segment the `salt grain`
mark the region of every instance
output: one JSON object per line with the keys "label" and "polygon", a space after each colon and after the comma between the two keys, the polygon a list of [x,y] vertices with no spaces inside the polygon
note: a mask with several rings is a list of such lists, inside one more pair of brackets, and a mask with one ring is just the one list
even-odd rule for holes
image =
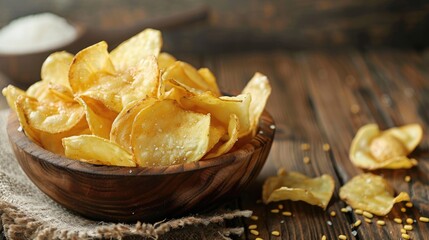
{"label": "salt grain", "polygon": [[65,20],[65,19],[51,13],[40,13],[42,14],[30,15],[14,20],[0,30],[0,53],[5,53],[9,54],[14,53],[20,54],[27,53],[32,53],[52,49],[63,46],[73,41],[77,35],[76,29]]}

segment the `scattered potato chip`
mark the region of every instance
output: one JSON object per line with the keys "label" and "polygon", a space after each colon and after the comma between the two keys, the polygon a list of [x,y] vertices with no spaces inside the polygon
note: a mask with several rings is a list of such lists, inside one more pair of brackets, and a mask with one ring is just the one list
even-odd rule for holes
{"label": "scattered potato chip", "polygon": [[202,158],[207,150],[209,141],[210,119],[210,115],[202,114],[188,111],[180,108],[174,100],[164,100],[155,103],[141,110],[135,118],[131,136],[131,143],[133,151],[137,164],[141,166],[163,166],[186,163],[196,161]]}
{"label": "scattered potato chip", "polygon": [[262,192],[262,198],[265,204],[275,201],[289,200],[296,201],[304,201],[312,205],[316,205],[324,209],[327,207],[334,191],[335,185],[333,178],[329,175],[325,174],[316,178],[310,178],[298,172],[286,172],[282,171],[281,174],[275,177],[270,177],[265,180]]}
{"label": "scattered potato chip", "polygon": [[197,71],[204,80],[210,87],[210,89],[216,97],[217,96],[221,96],[221,93],[217,84],[216,78],[215,77],[213,73],[207,68],[202,68]]}
{"label": "scattered potato chip", "polygon": [[269,96],[271,93],[271,87],[269,83],[268,78],[260,73],[256,73],[248,83],[245,87],[242,92],[243,94],[250,93],[252,99],[250,105],[250,110],[249,114],[250,118],[250,126],[249,131],[253,130],[253,135],[255,135],[255,131],[259,121],[259,119],[263,111]]}
{"label": "scattered potato chip", "polygon": [[395,203],[403,201],[410,201],[410,198],[408,194],[404,192],[398,193],[400,194],[393,198],[394,191],[387,181],[380,176],[369,173],[361,174],[353,178],[340,188],[339,194],[341,199],[345,201],[350,206],[357,209],[361,209],[379,216],[386,216],[390,211]]}
{"label": "scattered potato chip", "polygon": [[68,88],[70,88],[68,77],[70,65],[73,60],[73,55],[65,51],[57,52],[51,54],[44,62],[41,69],[41,77],[43,81],[50,83],[60,84]]}
{"label": "scattered potato chip", "polygon": [[381,132],[376,124],[367,124],[359,129],[351,144],[350,153],[350,158],[353,164],[359,167],[371,170],[382,168],[394,169],[403,168],[410,168],[417,165],[417,160],[407,158],[407,155],[413,151],[421,141],[423,133],[421,126],[417,124],[412,124],[393,128]]}
{"label": "scattered potato chip", "polygon": [[120,146],[106,139],[97,136],[91,135],[81,135],[79,136],[75,136],[63,138],[63,144],[65,151],[65,156],[70,158],[95,164],[109,165],[116,166],[135,167],[136,165],[132,158],[132,155],[130,154]]}

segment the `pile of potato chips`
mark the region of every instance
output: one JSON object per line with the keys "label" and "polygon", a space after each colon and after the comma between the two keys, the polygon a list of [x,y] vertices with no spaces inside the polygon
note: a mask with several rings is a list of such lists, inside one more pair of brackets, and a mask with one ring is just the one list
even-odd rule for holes
{"label": "pile of potato chips", "polygon": [[230,151],[238,140],[255,134],[259,120],[271,91],[270,85],[266,76],[256,73],[239,96],[221,96],[215,77],[207,68],[196,69],[188,63],[178,61],[172,56],[166,53],[161,53],[162,41],[161,32],[151,29],[146,29],[109,52],[106,42],[98,43],[82,50],[74,56],[66,52],[57,52],[50,55],[43,64],[41,71],[41,80],[24,91],[12,86],[3,89],[3,94],[7,99],[9,106],[14,110],[25,133],[29,138],[49,151],[75,159],[95,164],[123,166],[163,166],[186,163],[219,156]]}

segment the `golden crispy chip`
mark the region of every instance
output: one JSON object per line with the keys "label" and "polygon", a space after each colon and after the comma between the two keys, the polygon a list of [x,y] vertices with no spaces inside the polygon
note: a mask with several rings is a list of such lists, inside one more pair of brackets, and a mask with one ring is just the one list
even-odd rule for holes
{"label": "golden crispy chip", "polygon": [[33,98],[26,96],[22,96],[24,100],[17,102],[16,107],[22,109],[23,113],[24,113],[29,125],[33,128],[42,131],[53,134],[67,131],[71,129],[78,124],[84,118],[85,114],[82,107],[78,103],[72,104],[51,104],[40,102]]}
{"label": "golden crispy chip", "polygon": [[24,95],[20,95],[16,98],[15,105],[16,113],[21,127],[24,132],[29,139],[38,144],[41,145],[40,137],[40,133],[36,130],[31,127],[28,121],[25,113],[23,108],[20,107],[21,103],[25,101],[29,98]]}
{"label": "golden crispy chip", "polygon": [[158,64],[161,71],[163,72],[169,67],[174,64],[177,60],[176,58],[169,54],[164,52],[163,52],[159,54],[158,59]]}
{"label": "golden crispy chip", "polygon": [[16,112],[16,110],[15,103],[19,95],[20,96],[25,96],[26,94],[26,92],[18,88],[11,85],[9,85],[3,89],[2,92],[2,93],[5,97],[10,108]]}
{"label": "golden crispy chip", "polygon": [[247,134],[250,127],[249,110],[251,99],[250,94],[242,94],[237,96],[231,97],[223,96],[218,98],[218,97],[213,96],[210,92],[206,92],[201,94],[188,97],[184,97],[180,100],[180,104],[186,109],[191,109],[194,111],[205,113],[210,113],[212,117],[213,117],[220,121],[224,126],[228,126],[230,121],[230,115],[234,114],[238,117],[240,126],[239,138]]}
{"label": "golden crispy chip", "polygon": [[110,140],[122,146],[123,148],[131,153],[132,152],[131,143],[131,136],[132,128],[134,121],[134,119],[139,112],[143,109],[155,103],[157,99],[151,98],[147,98],[142,100],[134,102],[125,107],[119,114],[115,119],[112,125],[110,135]]}
{"label": "golden crispy chip", "polygon": [[[209,141],[207,151],[208,152],[214,148],[215,146],[227,132],[225,128],[222,124],[218,122],[214,119],[212,118],[211,120],[209,134]],[[207,157],[208,156],[204,157],[206,159]]]}
{"label": "golden crispy chip", "polygon": [[106,139],[97,136],[91,135],[81,135],[79,136],[75,136],[63,138],[62,142],[65,150],[65,156],[74,159],[89,163],[115,166],[134,167],[137,165],[133,160],[132,155],[130,154],[120,146]]}
{"label": "golden crispy chip", "polygon": [[208,153],[205,158],[213,158],[221,155],[230,151],[238,139],[239,129],[239,122],[238,118],[235,114],[231,114],[230,117],[230,121],[228,127],[228,140],[217,146]]}
{"label": "golden crispy chip", "polygon": [[75,102],[73,94],[70,88],[60,84],[49,83],[48,87],[48,91],[51,93],[49,94],[56,95],[51,97],[52,99],[50,100],[55,101],[53,100],[56,96],[57,100],[57,101],[66,102],[71,102],[69,103]]}
{"label": "golden crispy chip", "polygon": [[176,81],[184,85],[195,89],[203,92],[207,91],[211,91],[215,96],[219,96],[218,93],[218,89],[213,89],[212,85],[206,82],[206,81],[198,72],[194,67],[187,63],[179,61],[176,61],[175,63],[165,70],[165,71],[162,75],[162,79],[167,80],[171,79]]}
{"label": "golden crispy chip", "polygon": [[31,140],[47,150],[59,154],[64,155],[64,149],[62,145],[62,138],[74,135],[78,135],[88,133],[88,126],[84,118],[72,128],[66,131],[54,134],[42,131],[34,128],[30,125],[27,117],[25,111],[24,113],[24,108],[20,107],[24,102],[28,101],[29,97],[22,96],[17,98],[16,105],[18,106],[16,111],[19,122],[27,137],[29,137]]}
{"label": "golden crispy chip", "polygon": [[[107,50],[107,43],[101,42],[83,50],[76,55],[75,59],[70,68],[70,84],[75,94],[79,95],[84,95],[101,101],[105,106],[114,111],[120,112],[123,107],[134,101],[147,97],[154,97],[157,95],[158,87],[160,81],[159,70],[156,58],[153,56],[149,56],[137,62],[137,65],[129,66],[129,70],[122,72],[117,72],[114,68]],[[93,59],[97,59],[97,62],[88,62]]]}
{"label": "golden crispy chip", "polygon": [[340,188],[339,196],[343,200],[353,208],[360,209],[370,212],[379,216],[386,216],[390,211],[395,203],[403,201],[410,201],[410,198],[408,194],[404,192],[398,193],[400,194],[393,198],[394,191],[387,181],[380,176],[369,173],[361,174],[353,178]]}
{"label": "golden crispy chip", "polygon": [[86,119],[92,134],[103,138],[110,139],[110,133],[113,121],[116,119],[117,113],[109,109],[103,105],[100,101],[84,96],[80,96],[75,99],[81,104],[85,111]]}
{"label": "golden crispy chip", "polygon": [[215,96],[221,96],[221,93],[217,84],[216,78],[215,77],[213,73],[207,68],[200,68],[198,71],[199,74],[210,87],[210,89]]}
{"label": "golden crispy chip", "polygon": [[320,177],[314,178],[310,178],[298,172],[288,172],[282,171],[279,176],[267,178],[263,186],[263,195],[262,197],[265,204],[275,201],[289,200],[296,201],[304,201],[312,205],[316,205],[325,209],[328,205],[334,191],[335,185],[333,178],[329,175],[325,174]]}
{"label": "golden crispy chip", "polygon": [[54,153],[61,155],[65,155],[64,152],[64,148],[62,144],[62,139],[68,137],[72,136],[76,136],[84,134],[90,134],[90,131],[87,124],[85,119],[82,119],[80,123],[79,123],[71,129],[65,132],[58,133],[54,134],[38,131],[38,133],[40,137],[40,145],[45,149]]}
{"label": "golden crispy chip", "polygon": [[120,90],[121,100],[124,107],[130,103],[134,101],[140,100],[149,97],[156,97],[157,95],[159,85],[161,80],[157,60],[154,56],[148,56],[142,60],[136,68],[135,71],[129,72],[130,79],[128,84],[124,86],[124,88]]}
{"label": "golden crispy chip", "polygon": [[271,93],[271,87],[268,80],[266,76],[259,73],[256,73],[248,83],[245,87],[242,92],[243,94],[248,93],[251,95],[252,99],[250,106],[250,110],[249,114],[250,118],[250,127],[249,131],[251,131],[253,135],[255,135],[260,117],[263,111],[267,101]]}
{"label": "golden crispy chip", "polygon": [[141,166],[163,166],[186,163],[196,161],[202,158],[205,154],[207,150],[209,141],[210,119],[210,115],[196,113],[184,110],[173,100],[164,100],[155,103],[141,110],[135,118],[132,130],[131,139],[131,143],[133,151],[137,164]]}
{"label": "golden crispy chip", "polygon": [[70,85],[68,80],[69,68],[73,60],[74,55],[64,51],[56,52],[51,54],[44,62],[41,69],[41,75],[42,81],[51,82],[51,83],[60,84],[70,89]]}
{"label": "golden crispy chip", "polygon": [[157,57],[159,53],[162,46],[162,39],[161,32],[157,30],[151,29],[145,29],[145,30],[127,40],[122,43],[111,52],[111,57],[115,67],[117,71],[122,72],[129,71],[129,68],[139,65],[140,61],[145,58],[149,56],[153,56]]}
{"label": "golden crispy chip", "polygon": [[417,124],[412,124],[400,127],[394,128],[381,132],[376,124],[367,124],[359,129],[352,142],[349,154],[353,164],[361,168],[372,170],[382,168],[394,169],[403,168],[410,168],[417,165],[417,160],[407,158],[407,155],[412,152],[422,139],[422,128]]}

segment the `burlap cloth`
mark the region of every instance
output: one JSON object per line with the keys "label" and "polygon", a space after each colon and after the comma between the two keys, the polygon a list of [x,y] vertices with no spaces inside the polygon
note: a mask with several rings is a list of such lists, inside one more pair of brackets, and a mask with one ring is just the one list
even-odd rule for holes
{"label": "burlap cloth", "polygon": [[243,234],[243,228],[231,226],[235,223],[226,224],[226,220],[242,217],[247,217],[251,216],[251,211],[243,210],[224,211],[210,214],[189,216],[178,219],[170,219],[157,223],[146,223],[138,222],[134,224],[126,224],[92,221],[72,213],[63,208],[44,194],[31,182],[20,168],[10,147],[6,131],[6,127],[8,111],[3,109],[0,113],[0,208],[1,221],[0,240],[3,234],[8,239],[228,239],[232,236]]}

